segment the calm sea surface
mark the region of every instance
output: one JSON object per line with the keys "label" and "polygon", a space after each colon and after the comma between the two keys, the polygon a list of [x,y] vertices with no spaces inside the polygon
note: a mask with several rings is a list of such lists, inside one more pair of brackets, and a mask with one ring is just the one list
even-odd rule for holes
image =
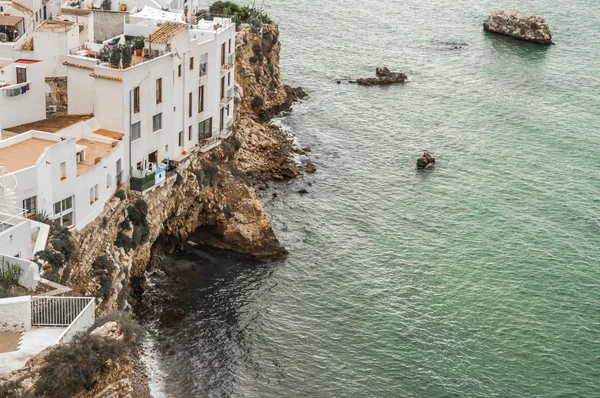
{"label": "calm sea surface", "polygon": [[[600,6],[597,0],[527,0],[505,3],[489,0],[344,0],[265,0],[265,9],[281,25],[282,66],[285,82],[307,89],[310,99],[276,121],[294,134],[299,144],[313,148],[310,157],[320,170],[287,184],[274,185],[261,195],[276,232],[291,254],[284,262],[258,263],[207,255],[192,248],[175,256],[177,272],[169,278],[154,276],[155,292],[185,310],[185,316],[172,322],[147,321],[154,326],[149,356],[153,369],[153,392],[158,397],[295,397],[600,397]],[[497,8],[517,5],[522,12],[542,15],[550,22],[556,46],[536,46],[481,31],[482,18]],[[372,76],[378,64],[408,74],[410,81],[403,86],[364,88],[346,84],[336,85],[334,80]],[[439,161],[431,172],[416,172],[414,163],[423,151],[430,151]],[[304,186],[311,192],[303,197],[295,192]]]}

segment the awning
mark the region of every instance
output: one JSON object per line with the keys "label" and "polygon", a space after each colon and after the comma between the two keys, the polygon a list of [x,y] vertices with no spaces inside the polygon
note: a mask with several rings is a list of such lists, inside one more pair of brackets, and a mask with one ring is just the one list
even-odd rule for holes
{"label": "awning", "polygon": [[0,26],[12,27],[16,28],[24,19],[23,17],[0,15]]}

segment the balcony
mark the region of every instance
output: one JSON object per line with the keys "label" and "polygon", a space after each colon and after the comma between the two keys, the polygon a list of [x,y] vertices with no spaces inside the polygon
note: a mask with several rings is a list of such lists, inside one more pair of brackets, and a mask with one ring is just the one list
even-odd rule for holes
{"label": "balcony", "polygon": [[232,87],[230,88],[224,92],[222,98],[220,99],[220,103],[222,104],[226,104],[230,102],[233,99],[234,95],[234,87]]}
{"label": "balcony", "polygon": [[230,54],[224,58],[224,61],[221,66],[221,70],[224,71],[231,69],[233,66],[235,61],[234,58],[234,54]]}
{"label": "balcony", "polygon": [[221,139],[225,139],[230,137],[233,133],[233,120],[230,120],[226,122],[224,127],[219,134],[219,136]]}
{"label": "balcony", "polygon": [[166,171],[166,167],[156,165],[155,163],[151,163],[149,168],[145,171],[138,171],[134,172],[130,178],[130,189],[136,191],[144,193],[149,190],[155,186],[160,185],[165,181]]}

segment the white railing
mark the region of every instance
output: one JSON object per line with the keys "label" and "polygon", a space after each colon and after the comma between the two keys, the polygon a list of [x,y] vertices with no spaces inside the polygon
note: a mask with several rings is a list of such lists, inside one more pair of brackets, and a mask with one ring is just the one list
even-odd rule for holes
{"label": "white railing", "polygon": [[95,299],[88,297],[61,297],[39,296],[33,296],[31,300],[31,308],[32,326],[45,326],[70,327],[88,307],[95,307]]}
{"label": "white railing", "polygon": [[232,87],[228,89],[223,93],[223,98],[219,99],[222,104],[225,104],[229,102],[233,99],[234,95],[234,87]]}
{"label": "white railing", "polygon": [[67,329],[63,333],[59,338],[57,342],[59,344],[68,342],[78,333],[88,329],[94,324],[95,320],[95,299],[91,298],[88,304],[75,319]]}
{"label": "white railing", "polygon": [[221,69],[225,70],[229,69],[233,66],[234,62],[234,54],[230,54],[224,57],[224,62],[221,66]]}

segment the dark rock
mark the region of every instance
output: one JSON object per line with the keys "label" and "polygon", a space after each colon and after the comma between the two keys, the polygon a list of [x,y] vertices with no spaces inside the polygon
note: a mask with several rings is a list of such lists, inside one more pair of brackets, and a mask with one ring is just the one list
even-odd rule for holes
{"label": "dark rock", "polygon": [[296,154],[303,155],[306,153],[303,149],[299,148],[295,148],[293,149]]}
{"label": "dark rock", "polygon": [[308,189],[302,188],[296,192],[298,192],[298,193],[302,194],[302,195],[310,193],[306,190]]}
{"label": "dark rock", "polygon": [[305,147],[301,149],[305,152],[311,152],[311,148],[309,147]]}
{"label": "dark rock", "polygon": [[277,193],[273,193],[272,196],[274,197],[278,197],[278,194]]}
{"label": "dark rock", "polygon": [[525,16],[513,10],[501,10],[493,13],[482,23],[485,30],[518,38],[524,40],[544,44],[553,44],[552,37],[549,27],[544,18],[537,16]]}
{"label": "dark rock", "polygon": [[435,162],[435,158],[434,158],[428,153],[424,153],[422,157],[418,158],[417,163],[417,168],[420,169],[425,169],[425,168],[433,166]]}
{"label": "dark rock", "polygon": [[317,171],[317,167],[311,162],[309,161],[306,166],[306,172],[311,174],[316,172]]}
{"label": "dark rock", "polygon": [[407,77],[404,73],[391,72],[387,67],[377,67],[376,70],[376,78],[364,78],[358,79],[354,81],[350,81],[350,83],[355,83],[359,85],[365,86],[384,85],[388,85],[402,83],[406,81]]}

